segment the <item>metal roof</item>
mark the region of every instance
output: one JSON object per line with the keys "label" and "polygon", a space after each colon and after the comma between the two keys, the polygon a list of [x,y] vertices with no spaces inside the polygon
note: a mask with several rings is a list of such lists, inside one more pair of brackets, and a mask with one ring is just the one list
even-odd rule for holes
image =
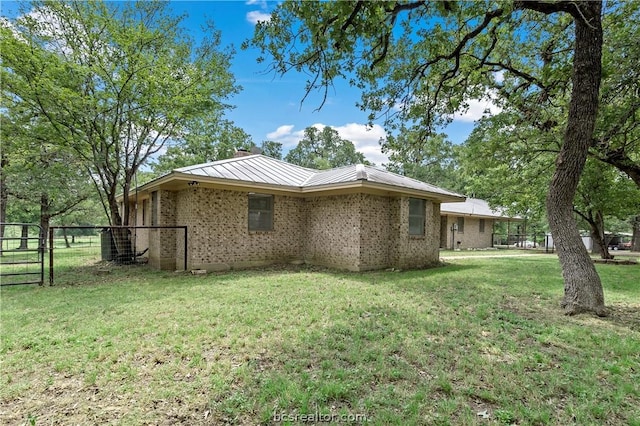
{"label": "metal roof", "polygon": [[464,203],[457,202],[453,203],[441,203],[441,214],[451,213],[459,215],[470,215],[491,218],[503,218],[522,219],[517,216],[510,216],[505,213],[505,209],[503,208],[492,209],[485,200],[474,198],[467,198]]}
{"label": "metal roof", "polygon": [[383,170],[375,167],[358,164],[327,170],[316,170],[303,167],[258,154],[239,157],[175,169],[174,173],[191,175],[195,177],[222,179],[239,184],[246,183],[276,185],[290,188],[299,188],[302,193],[306,189],[317,190],[334,187],[339,187],[345,184],[363,182],[371,186],[385,187],[400,192],[423,192],[427,195],[449,201],[462,200],[463,196],[423,182]]}
{"label": "metal roof", "polygon": [[367,181],[403,187],[412,189],[456,197],[463,197],[462,195],[449,191],[427,183],[404,176],[399,175],[394,173],[382,170],[369,166],[365,166],[368,177]]}
{"label": "metal roof", "polygon": [[299,187],[302,186],[303,182],[313,176],[317,171],[292,164],[261,155],[251,155],[249,156],[239,157],[175,169],[174,171],[192,175],[249,182]]}

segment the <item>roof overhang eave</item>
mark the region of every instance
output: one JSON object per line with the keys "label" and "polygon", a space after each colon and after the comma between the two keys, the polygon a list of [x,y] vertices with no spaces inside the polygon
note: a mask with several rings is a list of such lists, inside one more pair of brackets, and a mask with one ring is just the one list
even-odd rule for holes
{"label": "roof overhang eave", "polygon": [[[421,190],[365,180],[361,180],[312,186],[290,186],[277,184],[261,183],[223,178],[217,178],[174,171],[168,174],[153,180],[129,191],[129,200],[135,199],[136,191],[140,193],[147,193],[165,187],[171,187],[175,189],[193,182],[199,185],[253,191],[260,191],[286,193],[299,196],[312,195],[322,196],[326,192],[349,190],[369,190],[375,193],[402,195],[433,200],[443,203],[448,202],[464,202],[466,198],[461,196]],[[123,198],[121,194],[118,198],[120,202]]]}
{"label": "roof overhang eave", "polygon": [[421,190],[376,182],[372,182],[367,180],[357,180],[336,184],[334,183],[330,184],[310,186],[301,188],[303,194],[320,194],[323,192],[342,189],[367,189],[382,193],[391,194],[412,196],[412,197],[429,199],[441,202],[464,202],[466,197]]}
{"label": "roof overhang eave", "polygon": [[524,219],[517,217],[512,217],[500,215],[496,214],[497,215],[492,215],[480,214],[468,212],[461,212],[446,210],[441,210],[441,215],[448,215],[462,217],[472,217],[488,219],[503,220],[519,221],[523,221]]}
{"label": "roof overhang eave", "polygon": [[[265,183],[261,183],[223,178],[217,178],[174,171],[166,175],[151,181],[137,188],[137,191],[144,193],[168,187],[174,190],[179,189],[184,185],[211,186],[222,188],[238,189],[250,191],[262,191],[298,194],[301,192],[299,187]],[[136,189],[134,188],[129,194],[129,199],[132,200],[135,196]],[[120,195],[117,200],[121,201],[123,197]]]}

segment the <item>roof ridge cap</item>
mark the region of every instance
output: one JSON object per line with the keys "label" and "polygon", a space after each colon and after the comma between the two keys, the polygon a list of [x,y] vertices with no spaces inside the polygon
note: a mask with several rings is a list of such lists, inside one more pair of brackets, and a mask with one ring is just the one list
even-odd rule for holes
{"label": "roof ridge cap", "polygon": [[361,163],[355,165],[356,177],[357,180],[368,180],[368,173],[367,173],[365,165]]}

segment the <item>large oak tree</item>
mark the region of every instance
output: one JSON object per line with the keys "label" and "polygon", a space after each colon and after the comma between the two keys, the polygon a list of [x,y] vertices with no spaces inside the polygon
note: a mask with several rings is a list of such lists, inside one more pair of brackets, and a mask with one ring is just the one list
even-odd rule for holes
{"label": "large oak tree", "polygon": [[[504,79],[506,89],[499,93],[501,103],[517,102],[533,110],[544,107],[545,101],[558,90],[568,90],[570,99],[565,128],[546,199],[547,214],[557,247],[565,285],[562,305],[568,315],[587,311],[605,315],[604,296],[601,281],[579,235],[573,212],[573,200],[589,149],[592,145],[598,108],[603,40],[601,2],[539,1],[430,2],[418,1],[370,2],[322,2],[288,1],[279,5],[269,20],[258,25],[252,42],[271,56],[273,69],[280,73],[296,70],[310,72],[307,90],[328,89],[335,78],[346,78],[363,90],[361,107],[370,111],[372,119],[382,113],[391,131],[408,123],[431,132],[436,124],[445,124],[454,112],[464,108],[469,99],[492,95],[498,79]],[[554,71],[563,66],[571,67],[571,79],[567,81],[553,79]]]}

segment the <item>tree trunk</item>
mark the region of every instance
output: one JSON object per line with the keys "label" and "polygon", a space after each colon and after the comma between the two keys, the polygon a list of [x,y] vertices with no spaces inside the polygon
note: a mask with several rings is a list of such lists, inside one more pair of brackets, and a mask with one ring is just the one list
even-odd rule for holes
{"label": "tree trunk", "polygon": [[640,252],[640,215],[634,217],[633,224],[633,230],[632,239],[631,250],[635,252]]}
{"label": "tree trunk", "polygon": [[6,214],[8,198],[8,190],[6,186],[6,174],[5,169],[9,163],[7,158],[3,152],[0,156],[0,256],[4,255],[3,254],[3,239],[5,230]]}
{"label": "tree trunk", "polygon": [[27,225],[22,225],[21,230],[21,237],[20,244],[18,248],[18,250],[27,250],[28,248],[28,240],[29,226]]}
{"label": "tree trunk", "polygon": [[601,259],[613,259],[613,257],[610,253],[608,249],[608,245],[599,230],[591,229],[591,237],[594,245],[593,252],[599,254]]}
{"label": "tree trunk", "polygon": [[45,193],[41,194],[40,207],[40,243],[42,248],[46,251],[48,244],[48,239],[50,223],[51,216],[49,212],[50,210],[50,201],[48,195]]}
{"label": "tree trunk", "polygon": [[[602,259],[613,259],[613,256],[609,252],[609,246],[608,242],[606,238],[604,226],[604,218],[601,212],[597,211],[595,214],[595,219],[591,219],[587,221],[591,228],[591,237],[594,245],[593,252],[597,252]],[[593,214],[588,216],[592,218]]]}
{"label": "tree trunk", "polygon": [[575,23],[575,46],[572,81],[572,92],[567,123],[562,146],[556,161],[556,168],[550,184],[546,202],[549,223],[557,250],[564,281],[564,296],[562,304],[566,314],[571,315],[583,312],[592,312],[598,315],[606,315],[602,285],[594,264],[581,239],[573,213],[573,202],[580,177],[584,167],[591,142],[597,116],[601,68],[602,45],[601,2],[582,2],[575,5],[577,12],[573,14]]}
{"label": "tree trunk", "polygon": [[65,243],[65,247],[68,248],[72,247],[71,246],[68,237],[67,233],[67,229],[65,228],[63,228],[63,235]]}
{"label": "tree trunk", "polygon": [[[117,252],[113,257],[116,262],[126,264],[131,263],[135,260],[130,237],[130,231],[128,228],[118,227],[114,227],[112,230],[112,234]],[[116,226],[126,225],[128,223],[128,219],[127,215],[120,215],[115,195],[109,199],[109,204],[111,216],[112,224]],[[126,206],[128,203],[128,193],[125,189],[124,202],[125,206],[124,210],[126,214],[129,210]]]}

